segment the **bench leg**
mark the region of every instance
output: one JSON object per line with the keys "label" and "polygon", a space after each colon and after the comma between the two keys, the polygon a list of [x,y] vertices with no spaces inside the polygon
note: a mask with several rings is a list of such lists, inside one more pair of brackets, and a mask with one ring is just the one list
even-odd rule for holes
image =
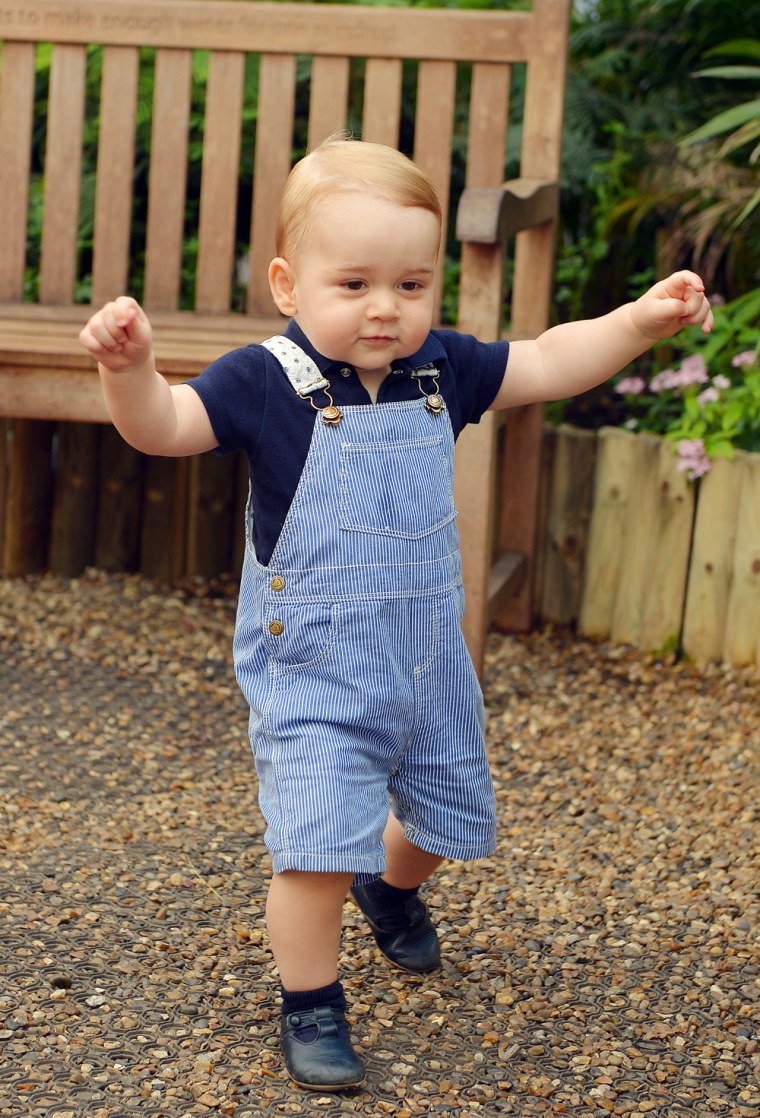
{"label": "bench leg", "polygon": [[497,425],[495,413],[486,413],[479,425],[466,428],[461,434],[457,444],[455,486],[456,505],[459,511],[458,525],[460,536],[466,604],[462,628],[477,672],[481,676],[489,621],[489,581],[493,554]]}
{"label": "bench leg", "polygon": [[31,420],[14,420],[11,431],[3,547],[3,572],[11,578],[46,570],[48,558],[49,530],[53,491],[53,440],[56,426],[54,422]]}
{"label": "bench leg", "polygon": [[100,475],[100,427],[94,424],[69,422],[59,424],[55,476],[55,491],[49,557],[49,567],[52,573],[68,577],[76,577],[94,561],[97,511],[97,495],[96,480]]}
{"label": "bench leg", "polygon": [[506,603],[494,620],[499,627],[513,631],[528,631],[533,623],[533,590],[543,430],[543,405],[529,405],[508,413],[506,440],[502,466],[503,477],[499,535],[499,549],[519,552],[527,558],[527,574],[519,592]]}

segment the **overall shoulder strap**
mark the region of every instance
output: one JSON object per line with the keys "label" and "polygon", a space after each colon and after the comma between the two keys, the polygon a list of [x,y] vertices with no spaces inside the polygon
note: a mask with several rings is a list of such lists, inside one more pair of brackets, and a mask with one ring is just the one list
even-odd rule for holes
{"label": "overall shoulder strap", "polygon": [[329,381],[325,379],[314,362],[299,345],[280,334],[261,343],[279,362],[296,393],[303,396],[324,388],[329,388]]}

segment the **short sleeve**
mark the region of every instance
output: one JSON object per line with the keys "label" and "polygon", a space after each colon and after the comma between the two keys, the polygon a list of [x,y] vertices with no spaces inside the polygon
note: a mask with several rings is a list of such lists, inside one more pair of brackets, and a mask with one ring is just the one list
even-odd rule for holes
{"label": "short sleeve", "polygon": [[509,353],[509,342],[505,340],[491,343],[482,342],[473,336],[452,331],[435,331],[436,336],[443,346],[452,369],[459,413],[460,429],[471,423],[477,423],[491,406],[502,385],[507,369]]}
{"label": "short sleeve", "polygon": [[218,452],[227,453],[241,449],[250,450],[257,442],[267,403],[267,378],[266,363],[260,346],[253,345],[229,352],[210,364],[197,378],[187,382],[201,398],[218,441]]}

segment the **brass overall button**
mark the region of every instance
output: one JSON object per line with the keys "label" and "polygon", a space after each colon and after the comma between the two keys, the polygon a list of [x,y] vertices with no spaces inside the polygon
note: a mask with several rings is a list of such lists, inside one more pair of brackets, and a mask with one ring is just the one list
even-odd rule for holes
{"label": "brass overall button", "polygon": [[284,631],[284,626],[282,622],[278,620],[274,620],[270,622],[268,627],[269,631],[273,636],[277,636],[281,635]]}
{"label": "brass overall button", "polygon": [[270,588],[274,591],[280,591],[284,589],[285,585],[285,581],[282,576],[276,575],[271,579],[270,584]]}

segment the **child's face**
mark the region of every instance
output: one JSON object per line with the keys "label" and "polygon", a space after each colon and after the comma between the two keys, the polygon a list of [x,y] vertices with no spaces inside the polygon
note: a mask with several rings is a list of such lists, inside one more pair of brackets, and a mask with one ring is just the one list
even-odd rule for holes
{"label": "child's face", "polygon": [[360,372],[386,373],[395,359],[411,355],[419,349],[431,328],[435,298],[434,277],[440,238],[440,226],[434,214],[419,207],[405,207],[366,193],[345,191],[324,200],[314,213],[291,265],[295,318],[315,348],[326,357],[352,365]]}

